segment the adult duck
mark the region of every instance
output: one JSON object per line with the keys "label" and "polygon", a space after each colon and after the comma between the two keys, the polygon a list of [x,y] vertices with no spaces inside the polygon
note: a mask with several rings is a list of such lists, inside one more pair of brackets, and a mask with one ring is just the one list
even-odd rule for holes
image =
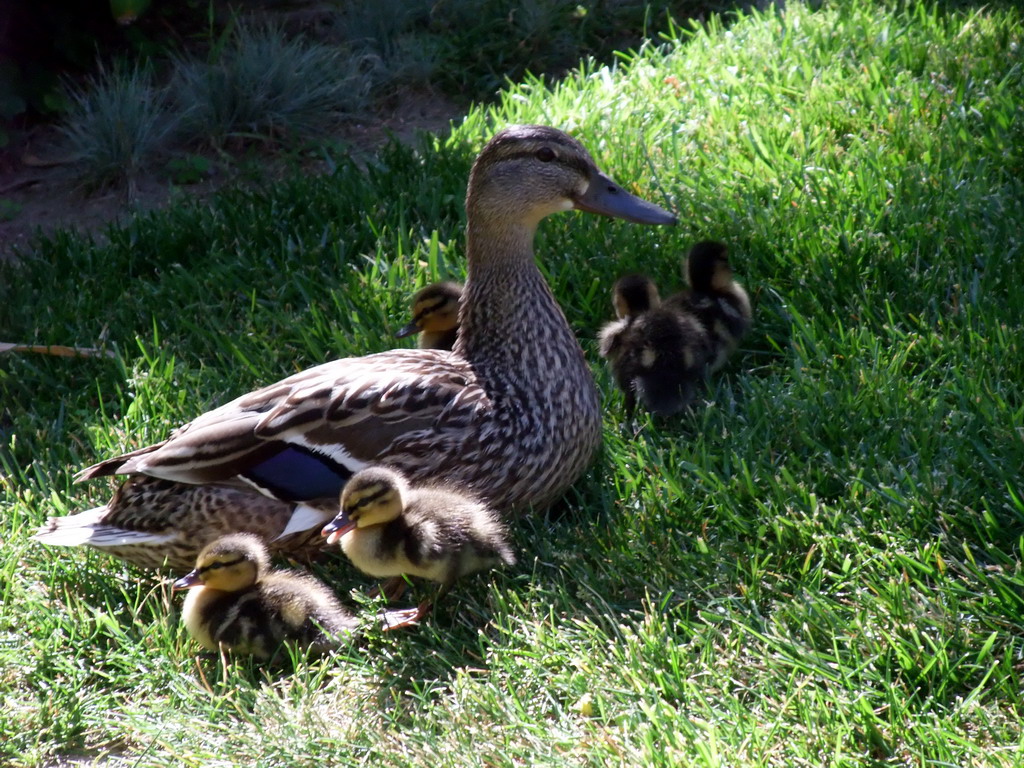
{"label": "adult duck", "polygon": [[[599,442],[601,417],[596,386],[577,341],[534,260],[533,242],[538,223],[549,214],[576,209],[648,224],[673,224],[676,218],[658,206],[631,195],[599,170],[581,143],[552,127],[525,125],[503,129],[485,146],[472,167],[467,194],[467,275],[454,351],[401,349],[325,363],[240,397],[176,429],[166,440],[90,466],[77,475],[78,481],[113,475],[145,475],[189,486],[248,486],[253,492],[285,501],[280,537],[318,528],[336,515],[341,487],[361,467],[384,463],[402,472],[411,481],[448,480],[501,511],[551,503],[583,472]],[[222,533],[214,528],[190,542],[194,556],[206,542]],[[145,546],[141,536],[132,538],[136,546]]]}

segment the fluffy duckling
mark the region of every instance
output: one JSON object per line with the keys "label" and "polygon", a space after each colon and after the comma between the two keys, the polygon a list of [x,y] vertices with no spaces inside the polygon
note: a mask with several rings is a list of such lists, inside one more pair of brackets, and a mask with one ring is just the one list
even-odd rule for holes
{"label": "fluffy duckling", "polygon": [[412,305],[413,320],[395,333],[396,337],[401,338],[419,333],[418,347],[422,349],[433,349],[452,350],[456,339],[459,323],[459,309],[463,288],[461,284],[453,282],[436,282],[425,287],[414,295]]}
{"label": "fluffy duckling", "polygon": [[271,570],[268,549],[259,537],[247,532],[222,536],[204,547],[197,558],[195,570],[173,583],[174,589],[190,589],[182,610],[183,621],[190,635],[204,648],[252,655],[261,659],[270,659],[285,641],[292,641],[318,655],[337,646],[356,629],[357,621],[328,587],[311,575],[288,571]]}
{"label": "fluffy duckling", "polygon": [[601,330],[598,337],[600,354],[614,367],[615,362],[621,357],[623,350],[623,342],[627,335],[626,331],[632,321],[639,315],[660,304],[660,297],[657,287],[651,279],[641,274],[632,274],[621,277],[613,286],[612,297],[617,319],[605,325]]}
{"label": "fluffy duckling", "polygon": [[[329,544],[340,542],[341,548],[359,570],[375,578],[416,576],[441,583],[435,602],[443,597],[460,577],[501,564],[512,565],[516,559],[509,544],[507,530],[494,511],[471,497],[449,488],[437,487],[411,488],[402,474],[383,465],[361,470],[350,479],[341,494],[341,513],[322,530]],[[390,612],[385,618],[392,629],[416,622],[431,609],[431,601],[426,601],[414,609]]]}
{"label": "fluffy duckling", "polygon": [[665,303],[692,315],[705,327],[710,335],[712,347],[709,359],[709,370],[714,371],[722,367],[742,336],[746,333],[751,324],[752,312],[750,300],[744,288],[734,280],[726,244],[714,241],[702,241],[692,246],[685,263],[686,275],[689,289],[667,299]]}
{"label": "fluffy duckling", "polygon": [[662,303],[654,282],[644,275],[629,275],[617,281],[613,289],[613,301],[619,319],[605,326],[599,335],[601,355],[606,358],[618,385],[624,394],[627,413],[632,414],[638,398],[644,408],[659,416],[670,416],[682,410],[691,403],[706,373],[711,347],[710,335],[697,319],[688,313]]}

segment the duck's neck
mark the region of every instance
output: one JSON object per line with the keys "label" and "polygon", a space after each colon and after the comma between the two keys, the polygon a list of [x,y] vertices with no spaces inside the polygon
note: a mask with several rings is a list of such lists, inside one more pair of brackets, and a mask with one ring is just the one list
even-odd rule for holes
{"label": "duck's neck", "polygon": [[455,351],[471,363],[487,388],[552,375],[550,358],[553,354],[564,355],[571,350],[579,365],[585,366],[578,344],[533,258],[533,244],[536,226],[492,222],[491,226],[470,224],[467,230],[467,278],[460,317],[460,329]]}

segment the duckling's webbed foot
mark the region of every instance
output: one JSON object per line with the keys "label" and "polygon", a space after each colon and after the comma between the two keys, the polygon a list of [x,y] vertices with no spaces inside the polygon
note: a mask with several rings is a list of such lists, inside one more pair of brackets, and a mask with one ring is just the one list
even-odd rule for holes
{"label": "duckling's webbed foot", "polygon": [[383,614],[383,627],[384,631],[389,631],[417,624],[422,618],[431,612],[433,605],[432,601],[428,600],[423,602],[418,606],[414,608],[386,611]]}
{"label": "duckling's webbed foot", "polygon": [[383,596],[387,602],[394,602],[401,598],[408,586],[408,583],[404,577],[400,576],[390,578],[377,587],[374,588],[367,594],[372,598]]}

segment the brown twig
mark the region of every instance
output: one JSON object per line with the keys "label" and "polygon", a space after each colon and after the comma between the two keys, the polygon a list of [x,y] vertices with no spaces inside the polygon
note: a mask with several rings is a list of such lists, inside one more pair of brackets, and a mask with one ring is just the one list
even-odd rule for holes
{"label": "brown twig", "polygon": [[112,358],[116,357],[114,351],[91,347],[77,347],[61,345],[32,345],[0,342],[0,353],[9,352],[26,352],[63,357],[103,357]]}

